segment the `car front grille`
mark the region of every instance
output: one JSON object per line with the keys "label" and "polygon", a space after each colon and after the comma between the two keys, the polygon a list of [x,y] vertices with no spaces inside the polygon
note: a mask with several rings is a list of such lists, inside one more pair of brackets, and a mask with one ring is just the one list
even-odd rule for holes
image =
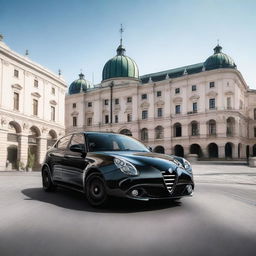
{"label": "car front grille", "polygon": [[175,173],[171,173],[167,171],[161,171],[161,174],[162,172],[164,182],[169,193],[171,193],[175,183],[176,177]]}

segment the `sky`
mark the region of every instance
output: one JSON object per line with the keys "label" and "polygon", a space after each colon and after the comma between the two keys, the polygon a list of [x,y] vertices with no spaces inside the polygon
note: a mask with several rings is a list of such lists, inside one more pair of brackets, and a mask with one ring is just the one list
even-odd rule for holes
{"label": "sky", "polygon": [[56,73],[61,69],[63,77],[69,84],[78,77],[81,69],[86,78],[96,84],[102,80],[102,70],[106,62],[116,54],[116,49],[119,44],[120,36],[119,30],[121,22],[124,28],[123,41],[128,56],[135,60],[139,68],[140,75],[156,72],[205,61],[212,53],[218,39],[223,48],[223,52],[232,57],[250,88],[256,89],[256,28],[256,0],[250,0],[95,0],[0,0],[0,32],[4,37],[4,42],[13,50],[23,55],[28,48],[29,52],[29,58]]}

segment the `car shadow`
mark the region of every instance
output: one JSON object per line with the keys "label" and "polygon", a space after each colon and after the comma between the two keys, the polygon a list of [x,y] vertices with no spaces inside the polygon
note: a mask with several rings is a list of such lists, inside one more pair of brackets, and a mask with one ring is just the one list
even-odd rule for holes
{"label": "car shadow", "polygon": [[104,208],[95,208],[89,205],[86,200],[85,196],[81,193],[69,190],[62,188],[58,188],[56,192],[50,193],[45,192],[42,188],[33,188],[23,189],[21,192],[26,196],[25,200],[34,200],[55,205],[59,207],[75,210],[84,211],[94,212],[111,213],[128,213],[135,212],[152,211],[159,210],[167,208],[177,207],[182,204],[179,202],[173,202],[168,200],[148,201],[137,201],[128,199],[118,198],[111,198],[109,204]]}

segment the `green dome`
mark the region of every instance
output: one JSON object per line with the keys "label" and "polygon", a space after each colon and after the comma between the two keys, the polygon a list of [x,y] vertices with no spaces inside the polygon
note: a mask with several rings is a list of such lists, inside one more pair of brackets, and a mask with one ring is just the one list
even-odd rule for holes
{"label": "green dome", "polygon": [[72,82],[70,86],[69,87],[69,94],[74,94],[82,92],[86,92],[87,89],[91,87],[91,86],[90,82],[84,79],[84,74],[80,73],[79,75],[79,79],[76,80]]}
{"label": "green dome", "polygon": [[139,73],[137,65],[134,60],[133,60],[129,57],[125,55],[125,48],[124,48],[121,43],[117,49],[117,55],[108,61],[105,65],[103,69],[102,76],[102,80],[106,80],[112,78],[123,77],[139,79]]}
{"label": "green dome", "polygon": [[236,64],[234,63],[233,59],[224,53],[222,53],[222,47],[218,45],[214,48],[214,54],[207,59],[204,63],[205,70],[209,70],[221,68],[236,68]]}

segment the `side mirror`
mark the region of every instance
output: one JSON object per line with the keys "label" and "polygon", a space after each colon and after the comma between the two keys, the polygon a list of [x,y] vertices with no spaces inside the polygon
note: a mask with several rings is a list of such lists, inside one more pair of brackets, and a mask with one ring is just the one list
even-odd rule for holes
{"label": "side mirror", "polygon": [[150,152],[154,152],[153,151],[152,147],[148,146],[147,148],[148,148]]}
{"label": "side mirror", "polygon": [[78,144],[74,145],[71,145],[70,147],[70,151],[75,152],[81,153],[85,153],[84,147]]}

